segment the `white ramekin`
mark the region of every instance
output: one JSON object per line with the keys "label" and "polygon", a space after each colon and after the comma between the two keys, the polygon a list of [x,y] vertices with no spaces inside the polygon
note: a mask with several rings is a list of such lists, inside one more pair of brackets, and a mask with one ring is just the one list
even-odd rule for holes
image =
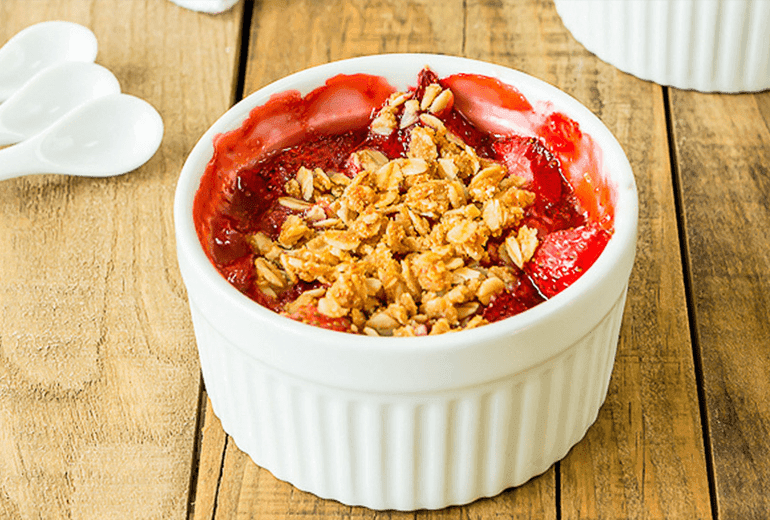
{"label": "white ramekin", "polygon": [[[633,174],[621,147],[602,123],[577,101],[546,83],[511,69],[463,58],[422,54],[372,56],[336,62],[305,70],[267,86],[238,103],[206,132],[185,162],[177,188],[174,212],[179,264],[187,289],[206,389],[224,429],[256,463],[299,488],[323,497],[377,509],[434,509],[491,496],[547,470],[586,434],[606,396],[636,243],[637,199]],[[599,259],[578,281],[557,296],[517,316],[475,329],[437,336],[414,338],[375,338],[335,332],[292,321],[257,305],[229,284],[210,263],[198,239],[192,217],[194,195],[213,148],[214,135],[237,128],[252,108],[266,102],[272,94],[295,88],[304,94],[334,75],[353,72],[381,75],[399,90],[414,84],[418,71],[428,64],[440,77],[459,72],[489,75],[518,88],[530,101],[548,100],[553,108],[573,118],[601,149],[601,172],[615,187],[615,232]]]}
{"label": "white ramekin", "polygon": [[598,57],[624,71],[643,79],[683,89],[693,89],[706,92],[746,92],[770,89],[770,3],[766,0],[554,0],[556,8],[566,27],[578,41]]}

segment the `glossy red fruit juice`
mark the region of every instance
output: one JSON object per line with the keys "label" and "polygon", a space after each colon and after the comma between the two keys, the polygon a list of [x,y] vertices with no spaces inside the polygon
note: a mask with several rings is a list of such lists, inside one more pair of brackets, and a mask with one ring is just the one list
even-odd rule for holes
{"label": "glossy red fruit juice", "polygon": [[[336,76],[304,98],[294,91],[281,94],[255,109],[240,128],[216,138],[214,155],[203,177],[195,202],[195,224],[208,257],[232,285],[265,307],[280,312],[283,305],[318,284],[299,283],[276,297],[267,296],[255,287],[254,258],[247,236],[260,231],[275,239],[288,215],[298,213],[278,203],[278,198],[286,195],[285,186],[301,166],[354,175],[346,162],[351,153],[362,148],[375,148],[391,159],[407,156],[409,129],[399,129],[386,138],[367,132],[374,113],[394,90],[380,77],[362,75]],[[578,124],[562,113],[539,114],[519,91],[492,78],[461,73],[441,79],[426,68],[419,76],[415,88],[417,95],[430,83],[439,83],[455,93],[453,104],[438,115],[448,129],[476,150],[477,155],[505,164],[510,174],[523,177],[536,198],[519,223],[488,242],[488,266],[502,263],[499,252],[503,237],[524,225],[536,230],[541,244],[525,270],[518,270],[518,280],[477,312],[490,322],[518,314],[554,296],[574,282],[596,260],[612,234],[612,212],[611,189],[565,173],[576,171],[591,152],[592,140],[582,132]],[[510,117],[527,123],[532,131],[528,135],[496,133],[469,120],[483,121],[486,113],[490,120]],[[347,330],[349,320],[327,318],[314,309],[301,309],[288,317],[333,330]]]}

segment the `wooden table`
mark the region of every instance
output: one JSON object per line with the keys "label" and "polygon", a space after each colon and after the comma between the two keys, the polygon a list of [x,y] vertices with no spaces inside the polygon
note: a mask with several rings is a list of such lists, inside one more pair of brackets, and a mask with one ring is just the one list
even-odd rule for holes
{"label": "wooden table", "polygon": [[[623,518],[744,519],[770,517],[770,251],[770,93],[735,95],[704,94],[662,87],[624,74],[584,50],[563,27],[550,0],[244,0],[228,13],[214,16],[185,10],[165,0],[1,0],[0,43],[32,23],[55,19],[71,20],[92,28],[100,44],[98,62],[115,72],[125,92],[147,99],[162,115],[166,128],[162,147],[148,163],[130,175],[108,179],[76,179],[44,175],[0,182],[0,519],[86,519],[473,518],[619,519]],[[525,485],[463,507],[412,513],[377,512],[318,499],[277,480],[246,457],[224,433],[209,406],[201,380],[185,291],[176,263],[172,208],[176,179],[185,157],[205,129],[242,95],[307,66],[359,55],[403,51],[444,53],[476,58],[516,68],[556,85],[591,108],[619,139],[635,171],[641,201],[638,250],[609,394],[594,426],[565,459]]]}

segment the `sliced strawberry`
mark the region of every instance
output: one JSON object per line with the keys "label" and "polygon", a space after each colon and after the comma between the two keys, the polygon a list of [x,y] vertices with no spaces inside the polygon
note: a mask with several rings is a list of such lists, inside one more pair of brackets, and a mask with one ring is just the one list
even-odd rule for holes
{"label": "sliced strawberry", "polygon": [[249,292],[253,286],[255,279],[255,272],[253,255],[249,255],[239,258],[225,266],[220,266],[220,271],[230,283],[242,292]]}
{"label": "sliced strawberry", "polygon": [[415,90],[415,98],[419,100],[423,97],[426,87],[432,84],[438,84],[439,80],[438,76],[431,70],[427,66],[418,73],[417,84]]}
{"label": "sliced strawberry", "polygon": [[524,266],[525,270],[542,294],[547,298],[551,298],[576,281],[596,260],[604,249],[610,237],[610,233],[595,224],[557,231],[549,234],[544,239],[532,259]]}
{"label": "sliced strawberry", "polygon": [[346,332],[350,330],[350,321],[346,318],[342,317],[338,318],[331,318],[325,315],[321,314],[317,307],[310,305],[306,305],[287,315],[289,318],[311,325],[341,332]]}
{"label": "sliced strawberry", "polygon": [[571,154],[575,151],[577,145],[582,139],[582,132],[579,127],[579,124],[562,113],[556,112],[549,115],[540,129],[539,133],[549,145],[553,151]]}
{"label": "sliced strawberry", "polygon": [[528,151],[534,139],[521,136],[513,136],[496,141],[493,146],[495,157],[505,165],[510,174],[524,178],[528,185],[534,181],[534,173],[532,169],[531,161],[527,156]]}
{"label": "sliced strawberry", "polygon": [[225,266],[245,256],[250,255],[251,249],[243,233],[237,229],[237,223],[232,219],[223,215],[219,215],[214,218],[212,223],[211,254],[214,263],[219,266]]}
{"label": "sliced strawberry", "polygon": [[278,203],[274,203],[265,213],[261,215],[262,220],[260,230],[265,233],[274,240],[278,238],[282,226],[290,214],[295,213],[292,211]]}
{"label": "sliced strawberry", "polygon": [[324,86],[318,88],[308,94],[304,99],[305,111],[303,115],[308,129],[314,134],[331,135],[362,129],[368,125],[372,112],[382,105],[394,91],[384,78],[365,74],[354,74],[352,75],[337,75],[327,80]]}
{"label": "sliced strawberry", "polygon": [[495,155],[508,169],[510,173],[524,178],[527,182],[528,188],[536,193],[536,206],[544,208],[557,204],[569,189],[562,174],[560,163],[538,138],[519,136],[512,136],[496,142],[494,146]]}
{"label": "sliced strawberry", "polygon": [[483,311],[482,316],[491,323],[520,313],[544,301],[544,299],[526,276],[522,276],[510,290],[503,291],[494,297]]}
{"label": "sliced strawberry", "polygon": [[492,134],[505,135],[531,128],[531,122],[532,106],[518,89],[495,78],[470,74],[460,74],[449,76],[441,80],[441,85],[452,90],[454,98],[454,107],[475,126],[482,132]]}

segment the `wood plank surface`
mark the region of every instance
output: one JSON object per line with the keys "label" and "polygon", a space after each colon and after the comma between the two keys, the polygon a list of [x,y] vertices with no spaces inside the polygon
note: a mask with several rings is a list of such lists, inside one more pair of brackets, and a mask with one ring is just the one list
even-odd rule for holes
{"label": "wood plank surface", "polygon": [[[641,206],[638,260],[632,279],[615,370],[607,400],[595,425],[564,461],[526,485],[463,507],[413,513],[375,512],[321,500],[279,481],[252,463],[230,440],[209,432],[203,439],[200,458],[210,464],[219,459],[222,469],[220,482],[199,481],[197,491],[209,497],[206,509],[196,503],[195,520],[214,518],[350,518],[637,518],[711,518],[710,503],[679,248],[662,88],[624,74],[587,53],[563,28],[550,0],[447,2],[437,9],[432,2],[304,1],[256,2],[245,82],[247,93],[282,76],[306,67],[352,56],[385,52],[419,51],[461,55],[513,67],[555,84],[587,105],[609,126],[628,154],[637,177]],[[205,427],[215,431],[219,422],[207,413]],[[213,475],[214,469],[201,466],[201,471]]]}
{"label": "wood plank surface", "polygon": [[162,0],[3,0],[0,4],[0,43],[34,22],[57,19],[78,22],[94,30],[99,43],[97,62],[114,72],[124,92],[144,98],[157,108],[165,122],[165,136],[159,152],[144,166],[129,175],[108,179],[80,179],[44,175],[0,182],[0,455],[0,519],[107,519],[184,518],[187,513],[200,377],[185,291],[177,268],[172,213],[174,186],[184,158],[203,131],[231,104],[236,67],[241,15],[240,8],[218,17],[197,14]]}
{"label": "wood plank surface", "polygon": [[710,445],[714,461],[716,499],[720,519],[767,519],[770,508],[770,316],[770,166],[770,93],[731,95],[705,94],[673,90],[670,99],[683,204],[698,347],[702,360]]}
{"label": "wood plank surface", "polygon": [[[124,91],[150,101],[162,115],[167,129],[159,152],[136,173],[111,179],[78,179],[44,175],[0,182],[0,519],[191,518],[195,519],[469,518],[620,519],[632,518],[765,519],[770,508],[770,363],[768,353],[770,289],[770,94],[718,95],[666,89],[624,74],[587,52],[566,32],[549,0],[246,0],[225,14],[213,16],[189,11],[164,0],[1,0],[0,43],[34,22],[57,19],[76,21],[93,29],[101,45],[97,61],[115,73]],[[561,462],[524,485],[470,505],[437,511],[379,512],[319,499],[277,479],[251,461],[223,431],[203,391],[184,287],[177,267],[172,216],[173,192],[183,159],[206,128],[232,104],[240,73],[245,94],[292,72],[338,59],[385,52],[431,52],[471,57],[515,68],[550,82],[583,102],[606,123],[626,152],[636,175],[640,201],[639,241],[609,394],[595,425]],[[250,21],[245,72],[238,69],[243,14]]]}

